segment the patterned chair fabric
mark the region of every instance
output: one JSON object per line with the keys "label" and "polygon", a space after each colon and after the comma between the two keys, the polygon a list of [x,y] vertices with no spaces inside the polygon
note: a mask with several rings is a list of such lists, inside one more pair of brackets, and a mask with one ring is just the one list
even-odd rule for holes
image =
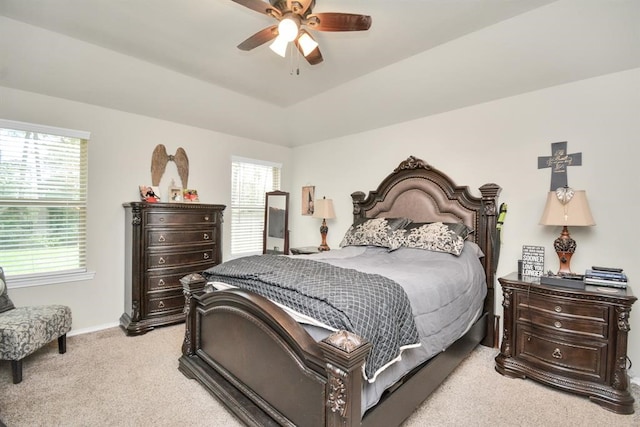
{"label": "patterned chair fabric", "polygon": [[42,306],[36,306],[18,307],[0,314],[0,360],[20,360],[47,344],[70,331],[72,323],[72,317],[70,308],[62,305],[46,305]]}
{"label": "patterned chair fabric", "polygon": [[61,354],[66,352],[66,334],[71,330],[72,322],[71,308],[63,305],[50,305],[19,307],[15,307],[8,295],[3,268],[0,266],[0,360],[10,360],[12,365],[13,383],[16,384],[22,382],[22,360],[29,355],[57,338],[59,351]]}

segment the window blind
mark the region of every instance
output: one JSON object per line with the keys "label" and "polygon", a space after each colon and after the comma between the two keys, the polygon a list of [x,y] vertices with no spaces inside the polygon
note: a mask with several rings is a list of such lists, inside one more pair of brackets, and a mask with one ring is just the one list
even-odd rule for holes
{"label": "window blind", "polygon": [[0,261],[7,275],[13,277],[23,277],[73,273],[86,271],[88,145],[89,133],[25,123],[0,120]]}
{"label": "window blind", "polygon": [[262,253],[263,245],[264,211],[265,207],[265,192],[280,190],[281,165],[233,157],[232,162],[231,220],[231,258]]}

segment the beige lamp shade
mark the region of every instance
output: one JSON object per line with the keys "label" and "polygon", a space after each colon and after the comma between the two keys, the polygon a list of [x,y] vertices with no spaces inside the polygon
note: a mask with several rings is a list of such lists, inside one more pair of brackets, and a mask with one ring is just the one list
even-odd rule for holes
{"label": "beige lamp shade", "polygon": [[553,226],[591,226],[595,225],[586,196],[585,190],[576,190],[573,196],[565,205],[560,201],[555,191],[550,191],[547,196],[545,207],[541,218],[539,224]]}
{"label": "beige lamp shade", "polygon": [[323,199],[316,199],[314,203],[314,209],[313,218],[330,219],[336,218],[332,199],[321,198]]}

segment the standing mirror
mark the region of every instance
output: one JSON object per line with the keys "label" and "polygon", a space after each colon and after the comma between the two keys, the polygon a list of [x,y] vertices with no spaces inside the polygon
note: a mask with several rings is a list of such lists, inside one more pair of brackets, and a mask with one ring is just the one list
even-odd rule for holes
{"label": "standing mirror", "polygon": [[289,193],[280,191],[266,192],[265,203],[265,219],[263,235],[263,254],[289,254],[288,208],[289,206]]}

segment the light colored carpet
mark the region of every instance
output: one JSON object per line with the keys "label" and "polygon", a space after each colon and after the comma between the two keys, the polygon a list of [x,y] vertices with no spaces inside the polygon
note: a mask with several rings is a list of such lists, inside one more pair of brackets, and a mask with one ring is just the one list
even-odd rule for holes
{"label": "light colored carpet", "polygon": [[[239,422],[219,403],[195,381],[187,379],[177,369],[184,327],[179,325],[157,329],[139,337],[128,337],[118,328],[68,338],[66,355],[58,354],[56,341],[24,360],[23,383],[12,385],[10,362],[0,361],[0,419],[9,427],[32,426],[240,426]],[[618,415],[607,411],[585,398],[558,391],[529,380],[508,379],[495,372],[493,359],[498,350],[478,347],[426,402],[422,404],[403,426],[553,426],[562,425],[585,426],[640,426],[640,414]],[[635,399],[640,399],[640,387],[633,385]]]}

